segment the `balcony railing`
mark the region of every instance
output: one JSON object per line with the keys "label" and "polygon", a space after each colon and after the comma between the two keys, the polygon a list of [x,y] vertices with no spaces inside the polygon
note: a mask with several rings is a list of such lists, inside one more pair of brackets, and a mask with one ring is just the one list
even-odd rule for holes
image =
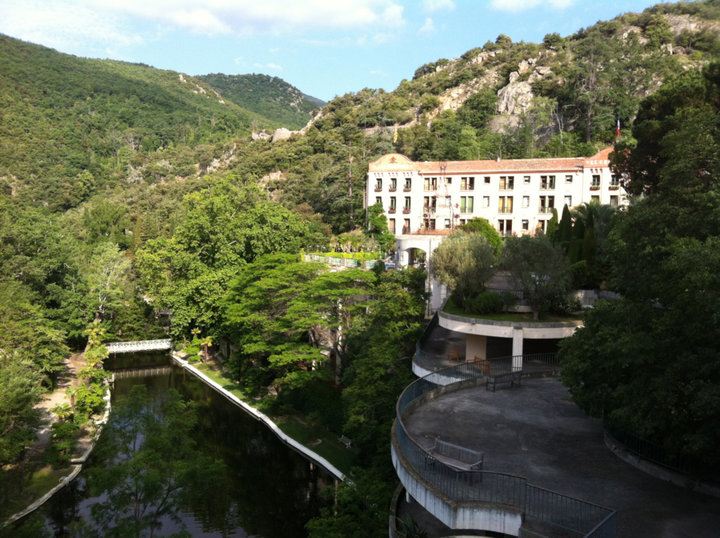
{"label": "balcony railing", "polygon": [[529,484],[526,478],[505,473],[485,471],[461,471],[453,469],[435,458],[414,439],[404,424],[405,413],[408,408],[415,409],[440,388],[428,379],[439,374],[460,379],[465,383],[474,378],[480,383],[486,377],[478,363],[465,363],[438,371],[408,385],[399,398],[396,405],[396,418],[393,428],[393,444],[401,459],[399,464],[411,467],[414,472],[429,489],[437,492],[457,505],[487,505],[521,511],[524,515],[524,525],[538,522],[553,529],[545,533],[532,532],[539,536],[555,536],[558,532],[569,531],[585,537],[602,538],[616,536],[616,520],[615,511]]}
{"label": "balcony railing", "polygon": [[408,214],[411,213],[411,208],[406,207],[402,209],[404,214]]}

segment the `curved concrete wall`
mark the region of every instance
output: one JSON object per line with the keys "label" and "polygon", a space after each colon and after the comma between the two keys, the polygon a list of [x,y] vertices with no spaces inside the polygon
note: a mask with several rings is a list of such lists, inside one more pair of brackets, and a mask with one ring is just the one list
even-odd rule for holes
{"label": "curved concrete wall", "polygon": [[419,480],[411,470],[404,465],[403,458],[397,453],[394,442],[391,446],[392,461],[399,479],[409,495],[413,497],[418,503],[439,520],[452,529],[471,529],[498,532],[514,536],[519,536],[522,519],[521,513],[507,511],[479,505],[466,506],[453,503],[439,495]]}
{"label": "curved concrete wall", "polygon": [[571,336],[582,323],[581,321],[559,322],[513,322],[489,320],[485,319],[456,316],[439,311],[439,325],[446,329],[465,334],[496,337],[513,338],[515,330],[521,329],[524,338],[543,339],[561,339]]}

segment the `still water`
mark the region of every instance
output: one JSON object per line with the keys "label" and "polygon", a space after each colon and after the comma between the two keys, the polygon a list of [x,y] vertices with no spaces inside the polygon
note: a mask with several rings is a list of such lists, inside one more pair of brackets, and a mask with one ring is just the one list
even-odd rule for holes
{"label": "still water", "polygon": [[[166,355],[118,355],[106,361],[106,368],[117,372],[112,398],[114,411],[135,384],[145,384],[150,396],[157,402],[165,398],[170,388],[178,390],[184,399],[196,402],[199,421],[196,442],[202,453],[225,462],[226,472],[221,484],[211,492],[210,497],[183,507],[180,512],[181,525],[166,518],[156,536],[176,533],[184,527],[191,536],[261,536],[267,538],[305,536],[304,524],[318,512],[324,501],[319,491],[333,482],[333,477],[317,467],[285,445],[267,428],[190,374],[175,366]],[[112,464],[94,453],[76,480],[60,492],[37,513],[45,522],[45,528],[56,536],[78,536],[77,528],[91,521],[89,505],[108,499],[90,498],[86,470],[94,466],[107,466]],[[140,365],[155,367],[140,373],[136,370]]]}

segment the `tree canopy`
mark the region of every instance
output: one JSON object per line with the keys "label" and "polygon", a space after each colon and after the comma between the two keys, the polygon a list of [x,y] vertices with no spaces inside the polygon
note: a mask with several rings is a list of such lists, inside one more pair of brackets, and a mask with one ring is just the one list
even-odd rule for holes
{"label": "tree canopy", "polygon": [[720,393],[719,328],[720,221],[718,179],[720,172],[720,111],[718,65],[712,65],[701,75],[686,72],[644,103],[634,135],[638,144],[631,154],[621,151],[619,158],[633,189],[647,195],[619,216],[611,234],[613,269],[611,285],[623,294],[621,300],[602,303],[587,314],[584,327],[562,345],[563,378],[579,405],[596,416],[603,416],[610,425],[661,445],[670,455],[690,458],[698,466],[720,470],[720,460],[717,455]]}

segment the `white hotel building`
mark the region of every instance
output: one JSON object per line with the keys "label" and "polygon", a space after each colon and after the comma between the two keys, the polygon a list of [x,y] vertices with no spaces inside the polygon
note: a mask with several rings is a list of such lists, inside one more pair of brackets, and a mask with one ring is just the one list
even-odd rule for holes
{"label": "white hotel building", "polygon": [[412,263],[414,249],[420,249],[430,255],[442,239],[456,227],[476,217],[486,218],[502,235],[517,235],[545,231],[555,208],[560,216],[564,205],[571,207],[593,201],[618,207],[628,205],[627,196],[616,176],[610,170],[608,156],[613,148],[606,148],[590,158],[562,158],[415,162],[400,154],[388,154],[369,164],[366,189],[368,206],[381,202],[391,230],[397,237],[398,265]]}

